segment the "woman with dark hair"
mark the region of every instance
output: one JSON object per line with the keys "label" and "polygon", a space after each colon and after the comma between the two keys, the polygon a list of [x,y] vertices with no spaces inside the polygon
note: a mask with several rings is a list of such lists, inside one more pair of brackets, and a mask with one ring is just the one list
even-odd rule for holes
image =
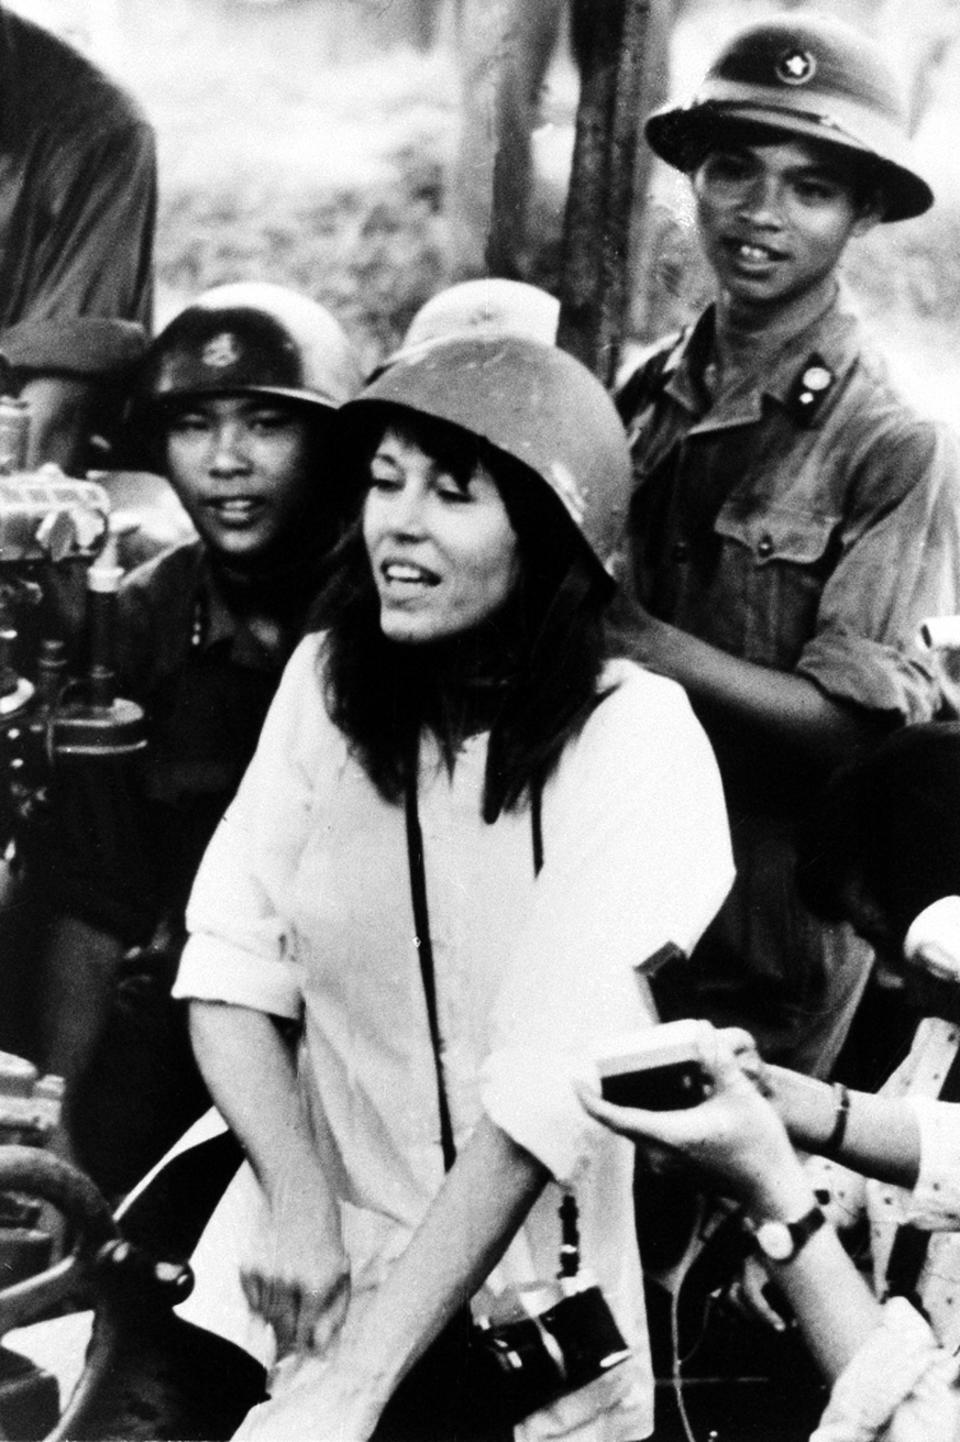
{"label": "woman with dark hair", "polygon": [[[276,1363],[268,1402],[244,1424],[249,1437],[438,1438],[572,1436],[619,1441],[650,1431],[652,1394],[632,1211],[630,1149],[585,1119],[572,1081],[581,1055],[609,1027],[654,1020],[642,963],[670,943],[689,950],[732,880],[722,796],[710,748],[679,687],[603,655],[601,622],[630,479],[624,431],[602,386],[573,358],[531,339],[475,336],[445,339],[398,359],[340,414],[361,506],[319,610],[321,626],[292,657],[248,774],[213,840],[196,881],[177,993],[190,999],[193,1041],[206,1082],[249,1157],[195,1255],[199,1289],[184,1313]],[[521,1404],[471,1380],[476,1336],[466,1304],[493,1315],[587,1294],[595,1276],[621,1336],[609,1352],[592,1322],[574,1342],[592,1361]]]}

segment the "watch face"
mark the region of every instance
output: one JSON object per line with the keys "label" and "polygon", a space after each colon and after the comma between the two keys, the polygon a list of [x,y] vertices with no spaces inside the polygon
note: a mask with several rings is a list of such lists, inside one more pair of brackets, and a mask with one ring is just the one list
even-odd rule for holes
{"label": "watch face", "polygon": [[795,1244],[789,1225],[778,1221],[768,1221],[761,1224],[756,1231],[756,1240],[763,1253],[773,1261],[783,1261],[789,1259],[794,1252]]}

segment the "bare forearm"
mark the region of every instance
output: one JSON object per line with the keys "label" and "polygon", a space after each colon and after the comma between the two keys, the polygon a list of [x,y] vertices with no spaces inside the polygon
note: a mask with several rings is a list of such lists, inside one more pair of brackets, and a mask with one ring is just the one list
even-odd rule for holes
{"label": "bare forearm", "polygon": [[834,1382],[882,1321],[882,1308],[846,1252],[833,1229],[827,1224],[812,1238],[794,1260],[785,1266],[770,1265],[770,1272],[794,1313],[808,1348],[816,1363],[829,1382]]}
{"label": "bare forearm", "polygon": [[278,1191],[293,1178],[308,1175],[313,1179],[320,1174],[314,1140],[300,1092],[294,1062],[271,1017],[249,1008],[195,1000],[190,1007],[190,1032],[196,1058],[215,1104],[239,1139],[258,1178],[271,1201],[279,1200]]}
{"label": "bare forearm", "polygon": [[363,1376],[362,1383],[383,1405],[417,1358],[475,1292],[498,1261],[548,1178],[545,1168],[485,1117],[478,1125],[422,1223],[363,1318],[361,1333],[351,1351]]}
{"label": "bare forearm", "polygon": [[650,618],[636,637],[632,655],[648,667],[679,682],[693,699],[709,730],[710,721],[734,722],[829,762],[846,759],[851,749],[877,736],[883,728],[883,719],[833,700],[808,679],[798,674],[762,666],[728,653],[680,629]]}
{"label": "bare forearm", "polygon": [[[881,1308],[844,1249],[832,1228],[827,1224],[811,1237],[792,1260],[782,1265],[767,1263],[769,1272],[792,1309],[814,1360],[832,1384],[883,1319]],[[815,1203],[812,1191],[797,1157],[786,1158],[759,1180],[746,1208],[755,1224],[768,1219],[792,1220],[804,1215]]]}
{"label": "bare forearm", "polygon": [[[581,1089],[581,1100],[592,1115],[624,1135],[674,1150],[721,1182],[726,1193],[738,1198],[755,1229],[766,1222],[797,1223],[816,1205],[811,1184],[774,1105],[749,1081],[727,1039],[703,1022],[696,1042],[701,1062],[714,1087],[710,1096],[699,1106],[672,1112],[613,1107],[588,1088]],[[779,1263],[764,1258],[764,1264],[790,1303],[814,1357],[828,1378],[836,1379],[882,1320],[881,1310],[828,1224],[808,1236],[791,1258]]]}
{"label": "bare forearm", "polygon": [[241,1142],[268,1200],[273,1226],[271,1244],[241,1267],[240,1280],[248,1305],[274,1329],[278,1354],[326,1350],[344,1320],[350,1293],[350,1271],[341,1236],[339,1202],[330,1158],[314,1135],[302,1098],[291,1055],[269,1015],[239,1007],[194,1001],[191,1006],[191,1030],[199,1062],[218,1106]]}
{"label": "bare forearm", "polygon": [[[920,1135],[918,1123],[910,1106],[903,1100],[853,1091],[843,1141],[829,1154],[844,1165],[877,1180],[908,1188],[916,1186],[920,1164]],[[826,1146],[833,1132],[836,1113],[836,1097],[832,1086],[780,1067],[770,1066],[767,1070],[777,1106],[793,1141],[804,1150],[818,1152]]]}

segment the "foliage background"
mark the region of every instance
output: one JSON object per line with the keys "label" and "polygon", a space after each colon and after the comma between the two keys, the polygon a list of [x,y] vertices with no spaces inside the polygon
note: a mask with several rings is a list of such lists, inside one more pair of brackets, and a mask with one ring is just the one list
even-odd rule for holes
{"label": "foliage background", "polygon": [[[460,107],[450,16],[443,12],[431,47],[415,48],[424,0],[163,0],[11,0],[14,6],[85,45],[138,95],[157,127],[160,142],[161,210],[158,240],[159,322],[204,287],[226,280],[262,276],[302,288],[332,307],[353,334],[370,366],[399,339],[414,311],[434,291],[455,277],[447,210]],[[909,390],[928,408],[952,419],[960,372],[960,148],[956,141],[960,111],[960,62],[952,56],[935,77],[932,105],[918,137],[918,154],[938,193],[938,207],[920,221],[879,229],[851,251],[847,268],[851,288]],[[549,73],[535,145],[540,172],[534,210],[541,240],[539,279],[552,282],[576,99],[576,80],[570,62],[561,54]],[[683,184],[664,171],[655,177],[654,202],[665,223],[655,283],[658,326],[683,320],[699,302],[703,286]],[[773,8],[761,0],[700,0],[675,32],[672,66],[678,92],[694,82],[712,48],[735,24]]]}

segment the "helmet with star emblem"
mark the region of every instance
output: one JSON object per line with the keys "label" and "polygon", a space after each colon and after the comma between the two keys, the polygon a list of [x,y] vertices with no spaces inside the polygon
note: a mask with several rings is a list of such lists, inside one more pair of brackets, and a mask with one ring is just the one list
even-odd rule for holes
{"label": "helmet with star emblem", "polygon": [[733,36],[717,56],[694,97],[684,105],[667,107],[654,113],[646,122],[645,135],[654,152],[677,169],[693,172],[711,150],[735,137],[756,141],[770,134],[812,140],[844,152],[856,164],[858,177],[876,189],[882,200],[882,220],[891,221],[911,218],[927,210],[933,201],[932,191],[916,169],[909,142],[905,102],[882,51],[870,37],[848,25],[822,15],[795,13],[750,24]]}
{"label": "helmet with star emblem", "polygon": [[544,483],[562,509],[554,513],[567,519],[586,546],[593,569],[609,583],[625,521],[631,481],[630,457],[623,425],[608,393],[592,373],[575,358],[547,343],[517,334],[487,334],[479,330],[444,337],[401,353],[340,413],[345,424],[363,427],[376,408],[395,406],[460,427],[521,464],[524,475]]}
{"label": "helmet with star emblem", "polygon": [[559,301],[547,291],[528,283],[500,277],[485,277],[460,282],[435,294],[416,313],[406,333],[400,350],[405,351],[449,335],[473,332],[522,335],[550,344],[555,341],[559,317]]}
{"label": "helmet with star emblem", "polygon": [[203,395],[262,394],[335,410],[359,390],[361,381],[360,364],[341,325],[326,308],[306,296],[282,286],[263,282],[238,282],[208,290],[176,316],[152,343],[146,355],[138,389],[140,404],[157,405]]}

